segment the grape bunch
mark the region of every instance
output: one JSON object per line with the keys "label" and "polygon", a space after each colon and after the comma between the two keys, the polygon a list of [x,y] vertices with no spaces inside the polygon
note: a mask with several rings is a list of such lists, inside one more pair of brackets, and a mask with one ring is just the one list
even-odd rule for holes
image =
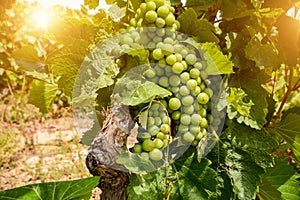
{"label": "grape bunch", "polygon": [[[172,146],[189,145],[196,146],[203,143],[204,139],[208,134],[211,126],[217,129],[224,115],[220,114],[217,115],[213,114],[213,109],[212,100],[214,93],[217,89],[218,84],[208,78],[207,69],[207,63],[202,52],[186,41],[187,37],[177,31],[180,27],[180,23],[175,19],[174,8],[168,3],[163,0],[147,0],[141,4],[137,10],[135,17],[130,20],[130,25],[125,33],[120,36],[120,44],[123,48],[127,49],[137,44],[142,46],[150,51],[149,58],[151,65],[142,75],[148,80],[172,92],[172,96],[162,99],[157,99],[144,106],[135,106],[135,113],[140,113],[145,109],[148,111],[146,126],[140,127],[138,135],[138,141],[130,151],[140,154],[143,158],[155,161],[159,161],[163,159],[165,149],[171,144],[176,144]],[[134,117],[139,119],[139,114]]]}

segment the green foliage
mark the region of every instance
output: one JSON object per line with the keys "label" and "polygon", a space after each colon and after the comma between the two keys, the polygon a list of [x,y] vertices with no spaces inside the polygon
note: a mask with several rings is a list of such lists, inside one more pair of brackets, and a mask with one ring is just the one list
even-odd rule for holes
{"label": "green foliage", "polygon": [[88,178],[70,181],[57,182],[43,183],[30,185],[12,189],[8,190],[0,191],[0,198],[4,200],[13,199],[18,199],[22,200],[29,199],[35,200],[42,199],[49,199],[53,200],[58,199],[88,199],[90,196],[93,189],[98,183],[99,177],[92,177]]}

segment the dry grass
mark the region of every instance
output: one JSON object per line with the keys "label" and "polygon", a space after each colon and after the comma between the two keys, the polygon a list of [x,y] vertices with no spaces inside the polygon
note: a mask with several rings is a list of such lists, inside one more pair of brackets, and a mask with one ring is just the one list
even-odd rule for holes
{"label": "dry grass", "polygon": [[85,158],[87,154],[87,147],[81,144],[78,136],[75,130],[73,120],[71,113],[65,110],[59,114],[60,118],[53,118],[54,115],[45,117],[38,113],[37,109],[30,105],[24,104],[16,101],[15,97],[7,97],[10,99],[1,100],[0,103],[0,182],[0,190],[4,190],[29,184],[55,181],[68,180],[89,177],[90,175],[85,165]]}

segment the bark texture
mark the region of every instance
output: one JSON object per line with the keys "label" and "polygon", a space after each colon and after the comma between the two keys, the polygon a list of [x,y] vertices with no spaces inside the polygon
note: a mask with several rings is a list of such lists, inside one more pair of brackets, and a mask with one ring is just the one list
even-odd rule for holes
{"label": "bark texture", "polygon": [[126,189],[129,183],[129,178],[130,174],[128,170],[122,165],[115,162],[118,155],[122,153],[126,147],[126,139],[130,133],[131,129],[134,127],[134,123],[128,111],[128,107],[121,105],[115,102],[112,107],[107,111],[105,119],[103,123],[103,127],[96,136],[93,141],[89,150],[89,153],[86,159],[86,163],[87,167],[92,175],[97,176],[101,176],[100,178],[98,187],[102,190],[101,199],[106,200],[120,200],[127,199]]}

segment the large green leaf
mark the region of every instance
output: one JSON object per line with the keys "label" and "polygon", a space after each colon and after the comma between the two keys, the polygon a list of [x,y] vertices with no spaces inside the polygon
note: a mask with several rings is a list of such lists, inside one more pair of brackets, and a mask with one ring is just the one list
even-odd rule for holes
{"label": "large green leaf", "polygon": [[181,23],[180,31],[188,35],[189,36],[196,36],[199,40],[201,42],[214,42],[218,44],[219,40],[215,33],[215,29],[213,25],[208,21],[205,19],[197,19],[197,14],[194,9],[190,8],[178,17],[178,21]]}
{"label": "large green leaf", "polygon": [[38,53],[34,46],[31,46],[27,45],[29,46],[24,46],[21,48],[13,52],[12,56],[15,60],[18,65],[25,70],[30,71],[47,72],[47,70],[45,67],[45,65],[41,58],[38,55]]}
{"label": "large green leaf", "polygon": [[248,96],[248,100],[250,100],[255,104],[251,106],[250,116],[246,116],[242,115],[234,109],[228,109],[227,112],[230,119],[236,118],[239,123],[244,123],[249,126],[256,129],[261,129],[267,122],[266,118],[268,113],[268,106],[267,99],[268,95],[267,91],[262,88],[261,85],[267,82],[270,77],[262,70],[257,69],[255,70],[243,70],[238,73],[230,79],[229,86],[243,89]]}
{"label": "large green leaf", "polygon": [[294,153],[297,157],[297,159],[300,159],[300,130],[300,125],[299,120],[300,122],[300,116],[299,112],[300,108],[295,108],[286,112],[282,117],[282,119],[279,124],[276,125],[271,127],[269,131],[274,132],[281,136],[288,144],[293,150]]}
{"label": "large green leaf", "polygon": [[269,168],[266,169],[266,173],[263,176],[258,195],[265,198],[262,199],[279,199],[278,195],[283,199],[288,199],[299,200],[300,198],[300,183],[299,179],[300,177],[296,172],[296,171],[293,166],[289,164],[287,160],[276,160],[276,162],[275,167]]}
{"label": "large green leaf", "polygon": [[229,59],[222,53],[216,44],[212,43],[203,43],[205,44],[201,44],[200,47],[201,50],[204,54],[204,59],[207,61],[208,67],[205,71],[209,74],[207,75],[229,74],[233,73],[233,65]]}
{"label": "large green leaf", "polygon": [[0,191],[0,199],[3,200],[47,200],[55,200],[59,199],[63,200],[78,199],[86,199],[86,200],[90,199],[91,193],[93,189],[98,183],[99,177],[91,177],[88,178],[70,181],[56,182],[44,183],[29,185],[4,191]]}
{"label": "large green leaf", "polygon": [[122,78],[117,81],[114,92],[120,96],[119,100],[120,100],[121,103],[125,105],[129,105],[133,106],[148,102],[149,101],[153,98],[156,97],[161,97],[161,98],[172,95],[170,91],[159,86],[156,83],[148,81],[143,75],[143,73],[150,67],[144,66],[139,66],[136,68],[134,68],[126,73]]}
{"label": "large green leaf", "polygon": [[234,190],[237,195],[239,199],[247,200],[251,200],[255,197],[256,189],[257,191],[257,186],[260,181],[260,175],[264,173],[263,169],[256,164],[248,153],[242,150],[238,149],[228,149],[227,154],[225,160],[226,165],[228,168],[228,173],[231,179],[232,179],[232,183],[234,187]]}
{"label": "large green leaf", "polygon": [[42,113],[47,113],[50,109],[52,105],[54,98],[58,89],[56,85],[50,84],[42,81],[36,80],[35,79],[32,83],[29,96],[28,103],[32,104],[39,108]]}

